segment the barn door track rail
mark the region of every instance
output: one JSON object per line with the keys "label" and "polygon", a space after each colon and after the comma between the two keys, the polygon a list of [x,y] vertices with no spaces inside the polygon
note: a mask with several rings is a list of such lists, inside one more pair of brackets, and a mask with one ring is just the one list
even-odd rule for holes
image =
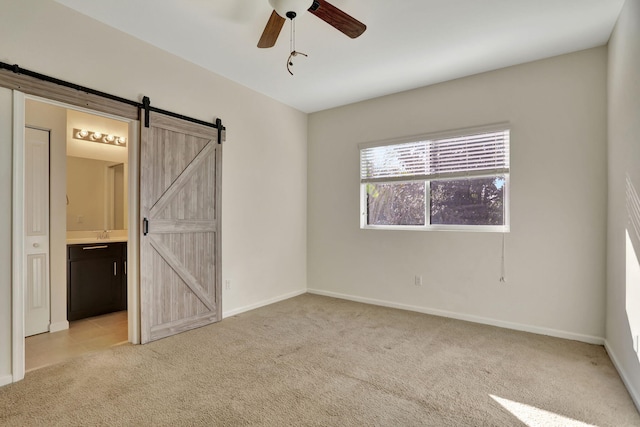
{"label": "barn door track rail", "polygon": [[132,106],[144,111],[144,123],[145,127],[149,127],[149,114],[151,111],[169,116],[190,122],[217,129],[218,137],[217,142],[221,144],[224,137],[223,132],[227,129],[223,126],[221,118],[216,118],[215,123],[208,122],[151,106],[149,97],[144,96],[141,103],[136,101],[131,100],[76,84],[43,74],[19,67],[17,64],[11,64],[0,62],[0,70],[4,69],[20,75],[28,76],[33,78],[75,90]]}

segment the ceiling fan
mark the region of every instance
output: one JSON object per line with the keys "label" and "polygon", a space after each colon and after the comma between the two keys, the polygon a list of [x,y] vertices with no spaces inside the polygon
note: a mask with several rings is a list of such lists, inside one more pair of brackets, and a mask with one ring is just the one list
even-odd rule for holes
{"label": "ceiling fan", "polygon": [[361,35],[366,29],[366,25],[324,0],[269,0],[270,4],[274,9],[268,21],[257,46],[260,48],[269,48],[274,46],[285,22],[286,18],[292,20],[303,13],[307,10],[351,38],[355,38]]}

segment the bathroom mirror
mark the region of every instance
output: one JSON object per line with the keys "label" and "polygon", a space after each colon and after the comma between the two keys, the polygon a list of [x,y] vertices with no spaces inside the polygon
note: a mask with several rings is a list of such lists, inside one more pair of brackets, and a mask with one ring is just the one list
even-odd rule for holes
{"label": "bathroom mirror", "polygon": [[127,229],[127,169],[125,163],[121,163],[71,156],[67,156],[67,231],[83,231],[122,230]]}

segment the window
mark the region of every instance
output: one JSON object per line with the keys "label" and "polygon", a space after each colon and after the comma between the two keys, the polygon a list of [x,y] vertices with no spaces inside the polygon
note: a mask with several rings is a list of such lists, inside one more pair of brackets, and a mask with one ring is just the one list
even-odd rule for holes
{"label": "window", "polygon": [[442,230],[508,231],[509,145],[510,132],[506,125],[499,125],[389,142],[360,145],[361,219],[361,228]]}

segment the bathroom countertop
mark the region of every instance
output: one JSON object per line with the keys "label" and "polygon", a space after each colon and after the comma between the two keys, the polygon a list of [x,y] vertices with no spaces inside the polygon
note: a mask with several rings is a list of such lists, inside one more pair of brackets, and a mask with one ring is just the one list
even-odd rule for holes
{"label": "bathroom countertop", "polygon": [[99,239],[95,237],[87,237],[71,238],[66,240],[67,245],[76,244],[102,244],[122,242],[127,242],[127,236],[119,237],[115,236],[117,237],[113,237],[106,239]]}

